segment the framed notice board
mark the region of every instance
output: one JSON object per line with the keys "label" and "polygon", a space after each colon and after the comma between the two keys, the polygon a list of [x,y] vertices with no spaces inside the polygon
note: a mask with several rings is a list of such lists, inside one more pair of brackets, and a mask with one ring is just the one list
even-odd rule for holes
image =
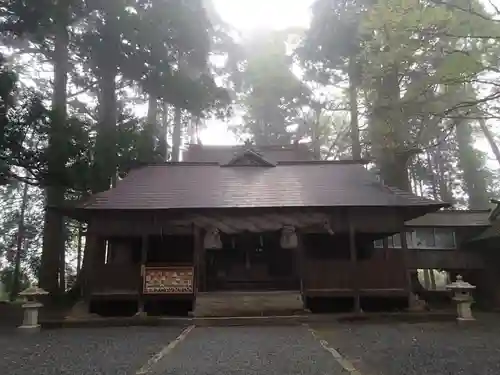
{"label": "framed notice board", "polygon": [[146,267],[144,273],[143,294],[194,294],[194,267],[182,266],[177,267]]}

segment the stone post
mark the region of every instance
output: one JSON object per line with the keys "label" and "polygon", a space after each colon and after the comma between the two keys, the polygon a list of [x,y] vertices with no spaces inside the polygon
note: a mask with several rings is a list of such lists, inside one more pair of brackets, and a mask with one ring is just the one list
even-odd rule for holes
{"label": "stone post", "polygon": [[453,295],[452,300],[456,302],[457,308],[457,321],[461,322],[468,321],[475,321],[474,317],[472,316],[471,305],[473,303],[473,299],[471,293],[476,287],[467,282],[463,281],[462,276],[458,275],[456,281],[446,286],[448,290],[452,291]]}
{"label": "stone post", "polygon": [[38,320],[39,312],[40,308],[43,307],[43,304],[37,301],[37,298],[49,294],[44,290],[34,285],[21,292],[19,295],[26,298],[26,302],[22,306],[24,313],[23,322],[19,329],[25,332],[35,332],[39,331],[40,327]]}

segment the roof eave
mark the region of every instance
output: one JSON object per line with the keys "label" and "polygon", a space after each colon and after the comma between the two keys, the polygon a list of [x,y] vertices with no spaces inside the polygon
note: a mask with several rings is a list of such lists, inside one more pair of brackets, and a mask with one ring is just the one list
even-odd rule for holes
{"label": "roof eave", "polygon": [[450,207],[450,204],[442,202],[433,202],[428,205],[422,205],[406,206],[407,209],[405,214],[404,221],[406,222],[412,220],[430,213],[436,212],[443,208]]}
{"label": "roof eave", "polygon": [[70,206],[64,205],[66,206],[46,206],[46,210],[53,210],[61,214],[66,217],[77,220],[77,221],[86,222],[89,220],[89,210],[83,207],[79,206]]}

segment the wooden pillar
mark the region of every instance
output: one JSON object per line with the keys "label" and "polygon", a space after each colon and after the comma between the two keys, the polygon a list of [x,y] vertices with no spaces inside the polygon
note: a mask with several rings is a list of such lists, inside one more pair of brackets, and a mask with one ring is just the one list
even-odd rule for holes
{"label": "wooden pillar", "polygon": [[387,237],[384,237],[382,241],[384,241],[383,242],[384,260],[388,260],[390,256],[390,253],[391,249],[389,249],[389,242]]}
{"label": "wooden pillar", "polygon": [[306,257],[306,253],[303,241],[302,233],[297,230],[296,233],[298,241],[297,240],[298,245],[296,249],[296,272],[298,273],[300,289],[301,294],[302,298],[303,308],[307,310],[306,292],[306,288],[304,279],[305,277]]}
{"label": "wooden pillar", "polygon": [[[87,258],[84,262],[88,262],[86,266],[87,267],[86,272],[83,273],[83,296],[86,303],[89,305],[93,289],[96,283],[100,281],[98,278],[102,274],[101,270],[103,269],[105,262],[105,255],[106,239],[103,237],[98,235],[91,230],[88,230],[86,236]],[[91,270],[97,270],[97,272],[91,272]]]}
{"label": "wooden pillar", "polygon": [[82,290],[84,302],[90,305],[90,301],[92,292],[92,286],[94,282],[93,277],[97,273],[88,271],[89,265],[90,265],[91,270],[94,266],[94,261],[97,242],[96,236],[88,229],[86,236],[86,241],[85,245],[87,248],[87,259],[84,260],[89,263],[87,263],[87,272],[83,272],[83,286]]}
{"label": "wooden pillar", "polygon": [[149,244],[149,239],[148,235],[143,235],[141,242],[141,254],[140,269],[140,273],[138,283],[138,314],[144,314],[144,303],[145,305],[144,296],[144,284],[145,270],[147,258],[147,252]]}
{"label": "wooden pillar", "polygon": [[360,300],[359,281],[358,276],[359,278],[358,265],[358,258],[355,234],[356,236],[354,223],[352,218],[350,216],[349,221],[349,238],[350,258],[353,272],[354,276],[354,286],[353,284],[354,290],[354,312],[361,312]]}
{"label": "wooden pillar", "polygon": [[407,286],[408,298],[408,303],[409,309],[413,309],[415,306],[415,299],[413,294],[412,281],[411,270],[409,264],[409,252],[407,240],[406,231],[402,231],[400,234],[401,240],[401,246],[403,253],[404,265],[405,269]]}
{"label": "wooden pillar", "polygon": [[194,259],[195,283],[195,292],[206,292],[206,263],[205,250],[203,244],[203,238],[204,234],[202,228],[193,225],[194,247]]}

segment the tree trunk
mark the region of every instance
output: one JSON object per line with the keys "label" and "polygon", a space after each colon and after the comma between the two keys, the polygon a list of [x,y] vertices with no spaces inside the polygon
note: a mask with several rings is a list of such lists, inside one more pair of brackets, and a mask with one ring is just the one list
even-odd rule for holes
{"label": "tree trunk", "polygon": [[357,92],[358,82],[358,68],[356,62],[354,58],[349,58],[349,94],[350,116],[350,130],[352,150],[352,157],[355,161],[361,159],[361,148],[360,139],[358,117],[359,119],[358,108],[358,96]]}
{"label": "tree trunk", "polygon": [[169,118],[168,114],[169,110],[169,104],[165,102],[163,103],[162,118],[162,127],[160,137],[159,146],[160,152],[163,157],[164,161],[169,161],[169,149],[168,138]]}
{"label": "tree trunk", "polygon": [[191,122],[191,126],[190,141],[188,141],[192,144],[200,144],[200,134],[201,118],[198,116],[194,116]]}
{"label": "tree trunk", "polygon": [[68,53],[69,37],[67,27],[69,18],[67,5],[61,5],[57,16],[57,24],[58,28],[55,38],[54,63],[54,88],[52,110],[52,120],[49,135],[48,162],[48,170],[46,194],[47,208],[45,212],[45,219],[39,283],[42,288],[49,292],[53,299],[60,293],[58,276],[60,255],[64,250],[64,245],[61,240],[64,235],[64,223],[63,216],[53,208],[61,206],[64,201],[65,187],[60,185],[61,176],[65,176],[65,165],[67,156],[65,152],[65,142],[63,129],[66,121],[67,81],[69,66],[69,57]]}
{"label": "tree trunk", "polygon": [[64,236],[61,240],[62,240],[63,244],[63,252],[62,250],[60,254],[59,265],[59,287],[61,292],[64,293],[66,290],[66,261],[65,246],[67,235],[67,231],[65,231]]}
{"label": "tree trunk", "polygon": [[446,158],[443,153],[445,146],[441,141],[435,149],[434,156],[434,163],[437,168],[438,182],[439,189],[439,193],[441,200],[447,203],[454,204],[454,198],[451,190],[449,186],[449,182],[446,174],[448,167],[445,162]]}
{"label": "tree trunk", "polygon": [[440,199],[439,198],[438,187],[436,182],[434,166],[432,160],[432,158],[429,150],[428,149],[426,153],[427,159],[427,165],[429,177],[431,181],[431,185],[433,197],[436,200]]}
{"label": "tree trunk", "polygon": [[[6,147],[5,142],[5,130],[9,121],[8,116],[9,108],[10,96],[12,92],[11,88],[7,86],[2,88],[0,92],[0,138],[1,142],[0,147]],[[2,159],[0,162],[0,186],[8,183],[9,179],[9,172],[10,168],[9,163]],[[4,75],[9,73],[4,72],[0,72],[0,79],[2,79]],[[3,149],[0,149],[0,154],[3,155],[4,151]],[[2,61],[2,69],[4,63]]]}
{"label": "tree trunk", "polygon": [[430,276],[429,269],[424,269],[422,270],[423,278],[423,287],[427,290],[431,289],[430,288],[431,283],[430,280]]}
{"label": "tree trunk", "polygon": [[463,173],[464,190],[468,196],[468,203],[469,209],[488,209],[489,203],[484,173],[482,171],[482,163],[478,156],[476,151],[473,146],[473,133],[472,128],[469,123],[464,121],[456,124],[455,129],[458,147],[459,165]]}
{"label": "tree trunk", "polygon": [[[117,149],[116,128],[118,120],[118,109],[116,93],[116,77],[118,73],[118,65],[120,36],[116,33],[115,18],[111,7],[106,13],[106,23],[101,32],[103,40],[105,54],[99,54],[95,56],[97,67],[96,74],[99,78],[99,118],[95,148],[92,182],[91,188],[93,193],[107,190],[116,183],[118,162],[117,157]],[[88,271],[87,259],[90,251],[89,242],[86,238],[81,268],[74,285],[68,293],[69,300],[75,301],[83,295]]]}
{"label": "tree trunk", "polygon": [[106,15],[106,22],[101,32],[103,40],[100,42],[106,46],[100,51],[106,51],[106,53],[100,52],[96,57],[100,93],[99,102],[99,120],[97,130],[97,135],[95,149],[95,157],[93,183],[92,189],[94,193],[104,191],[109,189],[116,178],[117,170],[117,157],[116,148],[117,144],[116,135],[116,128],[118,120],[116,90],[116,77],[118,73],[119,46],[120,38],[116,31],[115,24],[115,17],[112,10],[109,10]]}
{"label": "tree trunk", "polygon": [[180,151],[182,132],[182,110],[179,108],[175,108],[174,125],[172,140],[172,162],[176,162],[180,161]]}
{"label": "tree trunk", "polygon": [[430,281],[430,286],[432,290],[436,290],[437,288],[436,282],[435,271],[434,269],[430,269],[429,271]]}
{"label": "tree trunk", "polygon": [[28,202],[28,193],[29,185],[25,183],[23,189],[22,201],[21,204],[19,218],[17,236],[17,241],[16,248],[15,263],[13,275],[12,286],[10,294],[10,300],[13,301],[16,299],[20,291],[20,285],[21,263],[23,250],[23,246],[25,234],[25,213]]}
{"label": "tree trunk", "polygon": [[409,156],[405,154],[390,154],[380,158],[377,162],[382,180],[386,185],[398,188],[402,190],[410,192],[411,189],[408,172],[408,168]]}
{"label": "tree trunk", "polygon": [[420,178],[419,182],[419,186],[420,194],[418,195],[423,196],[424,194],[424,185],[422,180]]}
{"label": "tree trunk", "polygon": [[315,109],[314,113],[315,117],[314,119],[312,133],[313,137],[313,155],[315,160],[322,160],[321,151],[320,126],[321,116],[321,107],[317,106]]}
{"label": "tree trunk", "polygon": [[420,182],[417,177],[417,175],[415,171],[415,168],[410,168],[410,179],[412,188],[412,192],[416,195],[422,195],[420,191],[419,190],[420,186]]}
{"label": "tree trunk", "polygon": [[480,119],[479,122],[480,127],[488,142],[494,154],[496,159],[500,166],[500,150],[497,144],[496,143],[494,138],[492,134],[488,128],[484,119]]}
{"label": "tree trunk", "polygon": [[105,68],[100,79],[100,109],[98,131],[96,142],[95,162],[96,174],[94,178],[93,192],[101,192],[109,189],[116,174],[117,167],[116,152],[116,130],[117,118],[116,87],[115,80],[117,72],[117,67],[110,66]]}
{"label": "tree trunk", "polygon": [[79,222],[78,225],[78,230],[77,249],[77,266],[76,271],[77,275],[79,274],[81,269],[82,255],[82,243],[83,227],[81,222]]}
{"label": "tree trunk", "polygon": [[147,136],[149,137],[148,152],[152,152],[150,153],[153,154],[155,147],[155,137],[157,133],[157,124],[158,106],[158,102],[156,96],[152,94],[149,95],[148,103],[147,124],[146,123]]}
{"label": "tree trunk", "polygon": [[394,64],[390,64],[384,71],[384,75],[378,81],[378,89],[371,108],[370,121],[370,135],[372,146],[372,152],[379,168],[381,177],[385,184],[398,188],[405,191],[411,191],[408,173],[408,164],[412,155],[405,147],[405,143],[408,137],[408,131],[406,121],[402,116],[401,110],[399,105],[400,97],[399,77],[398,66]]}

